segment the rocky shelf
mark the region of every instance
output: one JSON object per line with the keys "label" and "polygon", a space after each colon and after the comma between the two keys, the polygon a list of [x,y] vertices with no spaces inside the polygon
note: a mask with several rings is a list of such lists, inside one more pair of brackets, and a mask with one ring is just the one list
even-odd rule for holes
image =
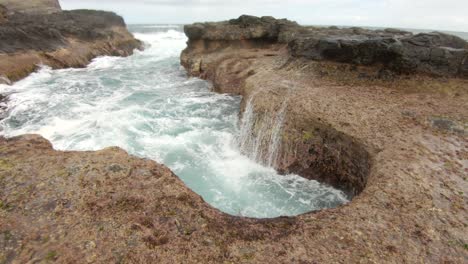
{"label": "rocky shelf", "polygon": [[[251,219],[227,215],[209,206],[166,167],[153,161],[136,158],[115,147],[95,152],[62,152],[53,150],[51,144],[39,136],[30,135],[0,140],[0,260],[7,262],[57,261],[63,263],[83,262],[180,263],[464,263],[467,255],[467,173],[468,141],[466,137],[468,89],[464,61],[460,64],[458,55],[466,51],[466,43],[455,37],[442,34],[416,35],[395,30],[375,31],[348,29],[302,27],[291,21],[243,16],[238,19],[224,22],[187,25],[188,46],[181,56],[181,61],[190,74],[212,81],[217,92],[243,94],[242,113],[249,104],[256,116],[256,123],[251,131],[254,136],[270,116],[284,106],[286,113],[276,168],[284,173],[291,172],[334,185],[349,192],[354,198],[348,205],[297,216],[272,219]],[[401,46],[401,53],[381,53],[385,42]],[[441,49],[445,52],[438,62],[423,59],[428,49],[434,54]],[[418,65],[410,71],[398,63],[407,60]],[[409,48],[410,40],[418,45],[416,49]],[[406,54],[417,49],[416,56]],[[459,65],[457,71],[447,65]]]}
{"label": "rocky shelf", "polygon": [[55,68],[84,67],[95,57],[105,55],[127,56],[132,54],[134,49],[143,47],[141,42],[137,40],[128,32],[124,20],[119,16],[110,12],[87,10],[61,11],[57,0],[29,0],[20,2],[12,1],[0,2],[0,35],[2,40],[0,44],[0,83],[9,83],[22,79],[37,69],[38,65],[43,64]]}
{"label": "rocky shelf", "polygon": [[[462,262],[466,255],[466,240],[462,237],[466,230],[466,184],[468,143],[466,130],[468,122],[466,103],[468,99],[467,59],[468,43],[459,37],[436,32],[417,34],[394,29],[370,30],[360,28],[314,27],[303,27],[292,21],[263,17],[242,16],[237,19],[214,23],[199,23],[185,26],[185,32],[189,38],[188,46],[181,55],[181,62],[191,75],[210,80],[217,92],[243,95],[241,114],[248,106],[255,116],[251,134],[261,142],[260,153],[267,153],[272,131],[265,126],[273,116],[284,108],[286,112],[281,134],[279,154],[274,162],[276,169],[284,173],[296,173],[304,177],[321,181],[342,189],[354,197],[351,203],[340,208],[308,214],[295,219],[305,219],[304,230],[318,226],[320,231],[289,236],[304,242],[292,248],[304,248],[303,262],[375,262],[379,263],[410,262]],[[255,255],[257,262],[276,261],[265,256],[266,251]],[[298,262],[296,253],[289,253],[280,262]],[[323,222],[319,218],[326,215],[337,218],[332,222]],[[274,242],[258,242],[257,247],[276,245]],[[268,156],[260,156],[259,161],[267,164]]]}
{"label": "rocky shelf", "polygon": [[408,74],[421,73],[436,76],[468,78],[468,43],[459,37],[438,32],[414,34],[397,29],[369,30],[355,27],[351,28],[323,27],[303,27],[294,22],[284,19],[278,20],[271,17],[262,17],[242,16],[225,22],[211,23],[198,23],[186,26],[185,31],[192,44],[202,41],[211,45],[215,42],[223,42],[254,43],[287,44],[291,56],[297,58],[305,58],[317,61],[333,61],[358,65],[375,66],[379,70],[390,70],[399,74]]}

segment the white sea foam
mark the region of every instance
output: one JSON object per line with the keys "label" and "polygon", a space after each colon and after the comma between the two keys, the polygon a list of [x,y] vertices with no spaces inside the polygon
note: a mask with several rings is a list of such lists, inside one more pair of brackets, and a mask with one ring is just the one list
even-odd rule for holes
{"label": "white sea foam", "polygon": [[[179,63],[179,54],[185,46],[186,38],[183,33],[172,29],[158,32],[162,28],[155,28],[155,32],[135,34],[137,38],[147,43],[147,49],[127,58],[107,57],[96,58],[87,68],[58,70],[43,67],[37,72],[12,86],[1,86],[0,91],[11,93],[8,117],[0,122],[2,134],[8,137],[26,133],[40,133],[51,141],[56,149],[69,150],[95,150],[110,146],[119,146],[136,155],[154,159],[167,165],[190,187],[215,207],[232,214],[256,217],[273,217],[281,215],[294,215],[317,209],[336,206],[347,201],[343,193],[313,181],[309,181],[295,175],[280,176],[271,168],[260,164],[241,153],[236,140],[238,134],[249,134],[249,128],[237,129],[240,97],[212,93],[210,83],[194,78],[187,78]],[[282,116],[274,116],[271,122],[276,127],[268,138],[275,140],[282,128]],[[270,150],[273,154],[268,159],[273,161],[279,146],[275,144]],[[251,116],[255,115],[252,108]]]}
{"label": "white sea foam", "polygon": [[159,28],[163,29],[170,28],[178,28],[181,26],[177,25],[145,25],[141,27],[146,28]]}

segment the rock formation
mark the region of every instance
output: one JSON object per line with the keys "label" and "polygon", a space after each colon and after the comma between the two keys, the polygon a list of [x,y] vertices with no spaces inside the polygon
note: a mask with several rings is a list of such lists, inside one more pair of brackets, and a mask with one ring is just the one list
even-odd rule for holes
{"label": "rock formation", "polygon": [[[86,10],[62,11],[48,14],[26,11],[27,13],[21,12],[22,8],[10,9],[3,7],[2,15],[4,22],[0,24],[0,33],[2,40],[0,44],[0,76],[11,81],[16,81],[23,78],[36,69],[41,64],[48,65],[54,68],[77,67],[82,67],[88,64],[90,60],[98,56],[107,55],[126,56],[132,54],[133,50],[141,47],[141,43],[129,33],[122,18],[113,13],[109,12]],[[7,7],[17,7],[13,4],[8,4]]]}
{"label": "rock formation", "polygon": [[[330,262],[358,262],[360,251],[364,250],[371,255],[368,262],[442,262],[449,259],[442,251],[450,252],[463,258],[466,242],[462,237],[467,228],[457,219],[466,219],[465,165],[468,144],[466,129],[468,123],[466,103],[468,99],[468,47],[466,41],[458,37],[436,32],[413,35],[409,32],[391,29],[373,31],[360,28],[336,28],[302,27],[291,21],[262,17],[241,16],[237,19],[216,23],[199,23],[185,26],[185,32],[189,38],[188,46],[181,55],[181,62],[191,75],[213,81],[214,91],[244,95],[241,112],[247,111],[251,121],[249,138],[255,138],[256,146],[243,150],[265,164],[274,164],[275,168],[284,173],[295,173],[310,179],[316,179],[347,191],[354,198],[351,204],[336,210],[343,213],[349,207],[357,208],[351,215],[357,215],[374,200],[373,207],[367,214],[382,216],[375,224],[404,235],[380,240],[369,236],[362,238],[370,243],[349,255],[346,249],[321,252],[312,248],[320,244],[307,245],[307,252],[313,252],[310,259],[326,259]],[[270,146],[273,142],[274,130],[270,125],[272,118],[285,111],[279,139],[279,154],[271,161]],[[386,249],[400,253],[383,256],[384,249],[378,246],[394,242],[408,245],[405,252],[419,256],[419,261],[391,246]],[[401,232],[406,219],[414,219],[414,226],[425,230],[423,237],[416,238],[413,231]],[[435,246],[436,241],[458,241],[458,248],[444,245]],[[335,244],[333,237],[345,234],[331,230],[325,243]],[[431,215],[419,215],[417,207],[439,211]],[[394,216],[381,215],[398,203]],[[439,225],[444,219],[454,219],[453,224]],[[343,218],[340,222],[356,225]],[[404,211],[409,214],[404,217],[400,214]]]}
{"label": "rock formation", "polygon": [[468,43],[459,37],[437,32],[413,35],[412,33],[393,29],[379,30],[373,31],[360,28],[349,28],[341,29],[333,27],[328,28],[308,27],[301,27],[297,23],[286,20],[279,20],[269,17],[260,18],[248,16],[241,16],[240,18],[218,23],[198,23],[186,26],[185,31],[192,44],[202,41],[213,43],[215,41],[247,42],[252,43],[284,43],[288,44],[290,55],[297,58],[303,57],[317,61],[331,61],[378,67],[380,69],[388,69],[400,74],[404,73],[408,74],[421,73],[439,76],[468,78]]}
{"label": "rock formation", "polygon": [[[258,138],[262,148],[267,148],[272,132],[263,123],[276,113],[285,111],[276,166],[280,170],[327,182],[348,191],[354,198],[350,203],[339,208],[323,210],[298,216],[272,219],[250,219],[223,214],[205,203],[164,166],[151,161],[130,156],[118,147],[95,152],[62,152],[53,150],[51,144],[39,136],[30,135],[9,139],[0,138],[0,261],[8,263],[48,262],[77,263],[329,263],[466,263],[467,203],[466,164],[468,145],[465,129],[467,120],[468,83],[466,79],[448,78],[454,74],[430,62],[425,66],[417,67],[416,74],[398,70],[372,56],[375,63],[363,63],[359,60],[337,60],[340,56],[317,55],[310,45],[294,48],[311,31],[326,35],[328,31],[348,33],[356,31],[364,35],[389,34],[400,40],[413,37],[409,33],[392,30],[374,32],[360,29],[333,29],[303,28],[290,21],[244,16],[238,19],[220,23],[198,24],[185,27],[190,42],[180,58],[190,74],[211,80],[216,91],[243,94],[243,110],[253,113],[250,135]],[[366,50],[349,56],[357,59],[373,50]],[[434,72],[427,69],[439,69],[444,78],[433,78]],[[436,45],[453,45],[460,40],[454,38],[447,44],[443,44],[445,37]],[[304,54],[294,53],[304,49]]]}
{"label": "rock formation", "polygon": [[405,33],[401,35],[384,31],[373,34],[367,34],[360,32],[348,35],[337,32],[329,32],[323,36],[313,33],[309,36],[301,36],[291,41],[289,47],[292,55],[296,57],[304,57],[315,60],[326,60],[363,65],[382,65],[382,69],[389,69],[398,73],[424,73],[438,76],[459,77],[468,78],[468,45],[466,41],[458,37],[441,33],[423,33],[415,35]]}
{"label": "rock formation", "polygon": [[61,7],[58,0],[0,0],[0,5],[2,5],[11,11],[32,14],[47,14],[61,11]]}

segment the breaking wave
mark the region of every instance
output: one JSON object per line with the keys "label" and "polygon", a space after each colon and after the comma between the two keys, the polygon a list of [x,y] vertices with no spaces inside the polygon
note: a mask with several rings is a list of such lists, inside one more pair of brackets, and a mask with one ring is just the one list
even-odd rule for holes
{"label": "breaking wave", "polygon": [[[146,43],[146,49],[126,58],[114,57],[101,57],[94,60],[87,68],[56,70],[45,67],[12,86],[0,86],[0,92],[9,94],[8,116],[0,122],[1,134],[10,137],[26,133],[38,133],[50,140],[57,150],[96,150],[111,146],[118,146],[135,155],[153,159],[168,166],[193,190],[202,196],[207,202],[225,212],[235,215],[264,218],[298,214],[329,207],[335,207],[348,201],[346,196],[339,190],[293,175],[280,176],[271,167],[262,165],[242,153],[237,140],[240,133],[238,115],[241,97],[214,93],[209,83],[199,79],[187,77],[179,62],[180,51],[185,47],[186,38],[179,27],[159,26],[132,26],[135,36]],[[272,118],[272,122],[281,121],[281,116]],[[277,152],[269,160],[271,166]],[[273,145],[272,152],[277,151],[278,147]],[[254,144],[256,139],[250,139],[249,144]]]}

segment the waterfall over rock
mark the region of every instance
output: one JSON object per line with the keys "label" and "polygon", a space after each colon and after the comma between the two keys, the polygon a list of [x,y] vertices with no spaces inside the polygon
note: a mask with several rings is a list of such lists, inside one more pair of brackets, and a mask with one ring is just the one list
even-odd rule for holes
{"label": "waterfall over rock", "polygon": [[[260,94],[251,98],[256,101],[248,106],[241,127],[239,122],[240,96],[212,93],[210,83],[196,78],[187,78],[185,71],[180,67],[178,56],[186,44],[186,38],[179,26],[139,25],[130,27],[137,38],[145,42],[146,49],[128,57],[98,57],[86,68],[56,70],[46,67],[11,86],[4,86],[5,92],[10,94],[6,118],[0,121],[0,133],[9,137],[29,133],[40,134],[51,141],[57,150],[97,150],[112,146],[118,146],[134,155],[152,159],[166,165],[190,187],[214,207],[233,215],[264,218],[296,215],[311,211],[338,206],[349,201],[342,191],[295,174],[279,175],[274,169],[281,148],[283,124],[287,113],[288,100],[285,100],[269,113],[258,113],[253,109],[262,98]],[[239,142],[243,142],[243,152],[239,147]]]}
{"label": "waterfall over rock", "polygon": [[278,160],[281,147],[281,142],[282,130],[284,123],[288,101],[287,99],[282,103],[280,108],[276,111],[260,113],[255,113],[253,103],[255,99],[255,95],[252,95],[248,101],[244,112],[240,127],[240,132],[238,140],[241,151],[255,161],[269,167],[275,168]]}

